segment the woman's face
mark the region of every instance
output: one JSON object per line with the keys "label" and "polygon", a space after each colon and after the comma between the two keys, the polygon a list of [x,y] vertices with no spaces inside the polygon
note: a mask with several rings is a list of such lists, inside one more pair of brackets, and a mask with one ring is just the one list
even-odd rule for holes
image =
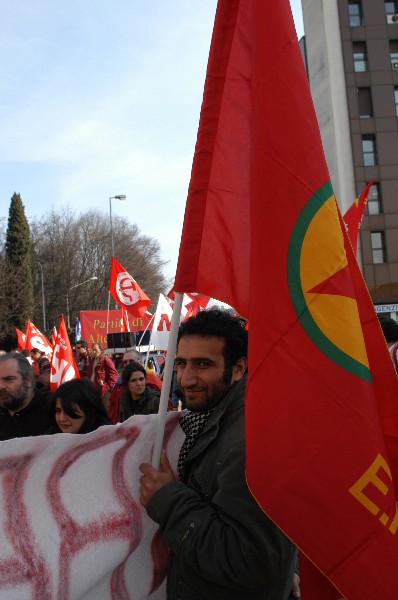
{"label": "woman's face", "polygon": [[136,371],[132,373],[128,382],[128,388],[130,393],[133,400],[138,400],[144,391],[145,389],[145,378],[144,374],[139,371]]}
{"label": "woman's face", "polygon": [[73,406],[74,411],[80,416],[77,418],[70,417],[63,409],[59,398],[57,398],[55,405],[55,419],[60,430],[64,433],[78,433],[83,425],[86,418],[84,414],[78,406],[76,405]]}

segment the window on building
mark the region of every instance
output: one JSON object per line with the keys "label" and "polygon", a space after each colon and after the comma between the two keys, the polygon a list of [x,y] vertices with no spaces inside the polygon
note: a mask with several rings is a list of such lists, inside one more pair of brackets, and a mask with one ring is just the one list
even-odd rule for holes
{"label": "window on building", "polygon": [[385,1],[385,13],[388,14],[398,14],[398,1]]}
{"label": "window on building", "polygon": [[398,87],[395,87],[394,92],[394,97],[396,113],[396,114],[398,118]]}
{"label": "window on building", "polygon": [[376,142],[375,135],[362,135],[362,146],[364,166],[367,167],[376,165],[378,161],[377,162]]}
{"label": "window on building", "polygon": [[350,27],[355,27],[363,25],[363,19],[361,2],[357,0],[358,1],[353,1],[349,0],[348,6],[349,14],[349,21]]}
{"label": "window on building", "polygon": [[390,40],[390,57],[392,69],[397,70],[398,70],[398,40]]}
{"label": "window on building", "polygon": [[367,59],[366,42],[353,42],[353,50],[354,72],[363,72],[367,71],[368,67],[367,63]]}
{"label": "window on building", "polygon": [[382,214],[381,194],[380,185],[378,182],[375,182],[370,188],[368,196],[367,207],[369,216],[370,215]]}
{"label": "window on building", "polygon": [[371,242],[372,256],[372,260],[374,264],[378,264],[386,262],[385,257],[386,259],[384,232],[380,231],[375,232],[371,232]]}
{"label": "window on building", "polygon": [[369,118],[373,116],[373,110],[371,92],[371,87],[365,87],[363,88],[358,88],[358,102],[359,114],[360,118]]}

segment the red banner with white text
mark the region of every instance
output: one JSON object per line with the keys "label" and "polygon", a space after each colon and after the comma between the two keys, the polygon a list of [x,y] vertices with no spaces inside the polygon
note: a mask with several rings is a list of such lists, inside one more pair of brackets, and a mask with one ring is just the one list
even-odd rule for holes
{"label": "red banner with white text", "polygon": [[[92,343],[100,343],[105,348],[107,348],[107,333],[115,333],[125,331],[123,322],[122,309],[117,310],[103,311],[80,311],[81,333],[81,339],[87,341],[90,347]],[[139,332],[145,330],[152,317],[153,316],[146,312],[142,318],[129,316],[129,326],[131,332]]]}

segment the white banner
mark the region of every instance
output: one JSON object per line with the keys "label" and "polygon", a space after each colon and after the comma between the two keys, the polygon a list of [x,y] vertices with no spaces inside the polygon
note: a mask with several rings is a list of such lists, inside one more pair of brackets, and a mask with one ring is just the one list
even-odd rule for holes
{"label": "white banner", "polygon": [[[156,431],[157,415],[133,417],[121,425],[102,427],[93,433],[84,435],[63,434],[8,440],[0,444],[0,599],[5,600],[139,600],[164,600],[167,552],[157,532],[157,525],[149,519],[139,501],[139,465],[143,462],[150,463]],[[175,468],[179,451],[184,435],[178,425],[179,413],[169,413],[166,422],[165,445],[171,465]]]}

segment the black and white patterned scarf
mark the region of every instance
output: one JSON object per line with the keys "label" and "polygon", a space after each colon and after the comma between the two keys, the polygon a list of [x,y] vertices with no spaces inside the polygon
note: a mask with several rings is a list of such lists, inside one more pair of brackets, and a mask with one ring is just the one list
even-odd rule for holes
{"label": "black and white patterned scarf", "polygon": [[186,435],[186,437],[180,451],[177,466],[177,471],[180,478],[181,478],[184,470],[185,459],[192,447],[197,437],[201,432],[214,409],[204,412],[189,412],[180,419],[180,425]]}

